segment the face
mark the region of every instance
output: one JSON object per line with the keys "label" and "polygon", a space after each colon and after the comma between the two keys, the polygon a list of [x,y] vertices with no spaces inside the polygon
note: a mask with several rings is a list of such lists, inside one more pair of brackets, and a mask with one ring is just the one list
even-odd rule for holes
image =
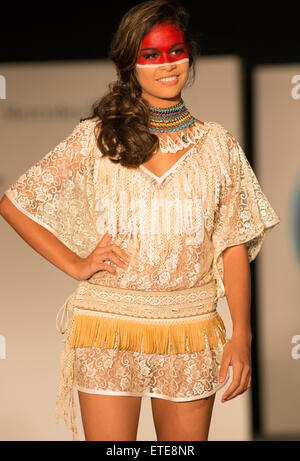
{"label": "face", "polygon": [[187,81],[189,73],[189,56],[182,31],[172,24],[163,23],[161,24],[156,24],[144,38],[142,42],[138,59],[135,69],[135,74],[139,83],[142,88],[142,97],[148,101],[151,105],[159,107],[167,107],[181,101],[181,91]]}

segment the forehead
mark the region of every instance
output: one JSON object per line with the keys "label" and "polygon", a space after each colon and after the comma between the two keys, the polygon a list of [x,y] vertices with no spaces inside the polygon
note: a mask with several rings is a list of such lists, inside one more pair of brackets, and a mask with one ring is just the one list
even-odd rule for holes
{"label": "forehead", "polygon": [[180,42],[184,42],[184,34],[182,31],[172,24],[164,23],[160,23],[162,24],[157,24],[153,26],[149,33],[144,37],[141,45],[141,49],[148,48],[163,48],[167,47],[172,46],[172,44]]}

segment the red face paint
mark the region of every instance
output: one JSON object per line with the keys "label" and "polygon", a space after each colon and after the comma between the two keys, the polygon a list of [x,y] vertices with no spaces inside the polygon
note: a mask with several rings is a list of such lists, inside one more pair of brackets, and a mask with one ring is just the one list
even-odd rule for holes
{"label": "red face paint", "polygon": [[137,67],[158,67],[165,65],[184,62],[189,60],[189,56],[187,48],[185,44],[184,35],[182,31],[172,24],[164,23],[154,25],[150,32],[144,37],[141,45],[139,57],[137,63]]}

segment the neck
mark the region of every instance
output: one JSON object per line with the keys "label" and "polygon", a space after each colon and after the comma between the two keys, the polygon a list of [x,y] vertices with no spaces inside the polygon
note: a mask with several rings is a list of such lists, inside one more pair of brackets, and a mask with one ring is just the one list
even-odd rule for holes
{"label": "neck", "polygon": [[182,100],[181,93],[181,92],[176,95],[176,96],[169,98],[164,99],[162,98],[154,97],[153,95],[149,95],[142,92],[142,98],[147,102],[149,106],[151,106],[159,108],[166,109],[173,106],[177,104]]}
{"label": "neck", "polygon": [[182,98],[181,98],[180,102],[177,103],[168,107],[163,107],[165,108],[150,106],[149,109],[149,113],[150,117],[149,124],[149,130],[155,132],[161,133],[181,130],[189,126],[195,122],[195,119],[191,115],[184,102]]}

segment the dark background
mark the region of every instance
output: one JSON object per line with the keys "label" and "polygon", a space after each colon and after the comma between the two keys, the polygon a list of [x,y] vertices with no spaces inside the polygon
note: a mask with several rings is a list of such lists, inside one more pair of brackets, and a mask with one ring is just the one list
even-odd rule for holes
{"label": "dark background", "polygon": [[[199,1],[180,1],[190,15],[190,25],[193,38],[200,44],[200,55],[238,55],[242,61],[242,78],[244,105],[243,110],[243,135],[245,151],[250,162],[255,170],[253,151],[253,141],[255,137],[253,122],[254,104],[252,78],[254,66],[262,64],[300,63],[300,5],[283,2],[230,4],[226,1],[226,6],[217,2],[206,3]],[[135,1],[112,2],[108,0],[97,4],[80,2],[71,4],[64,10],[61,5],[43,4],[31,10],[28,6],[6,5],[5,10],[1,7],[0,54],[0,63],[13,62],[104,59],[108,57],[109,44],[122,17],[128,9],[141,2]],[[259,308],[256,287],[260,275],[255,259],[251,264],[252,284],[251,303],[253,340],[252,349],[252,360],[253,370],[251,394],[252,398],[252,430],[254,438],[264,438],[260,406],[260,382],[259,339],[256,328],[256,313]]]}
{"label": "dark background", "polygon": [[[97,4],[80,2],[71,4],[64,10],[61,5],[49,4],[42,4],[30,10],[28,6],[7,5],[1,9],[1,36],[0,62],[21,61],[33,61],[69,59],[94,59],[107,57],[109,44],[121,18],[128,9],[141,2],[135,1],[113,2],[108,0]],[[236,54],[253,62],[299,62],[300,50],[300,7],[287,2],[275,2],[265,3],[241,2],[241,4],[212,2],[193,1],[180,1],[190,14],[190,25],[194,35],[201,45],[201,55]]]}

